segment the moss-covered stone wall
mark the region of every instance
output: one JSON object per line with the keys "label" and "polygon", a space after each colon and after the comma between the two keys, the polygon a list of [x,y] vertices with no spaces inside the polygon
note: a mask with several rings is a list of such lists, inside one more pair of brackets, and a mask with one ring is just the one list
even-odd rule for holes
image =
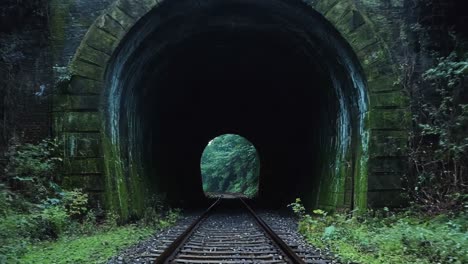
{"label": "moss-covered stone wall", "polygon": [[[367,128],[369,135],[369,145],[362,144],[363,161],[355,164],[362,166],[359,174],[354,174],[354,202],[356,206],[364,208],[368,205],[373,206],[397,206],[400,202],[401,178],[404,174],[406,169],[405,163],[409,129],[411,122],[409,106],[409,98],[401,83],[401,78],[396,53],[401,49],[397,40],[403,26],[403,1],[376,1],[372,0],[352,1],[319,0],[311,2],[312,6],[324,15],[341,33],[348,41],[357,55],[366,74],[370,99],[370,105]],[[367,164],[365,158],[369,159]]]}

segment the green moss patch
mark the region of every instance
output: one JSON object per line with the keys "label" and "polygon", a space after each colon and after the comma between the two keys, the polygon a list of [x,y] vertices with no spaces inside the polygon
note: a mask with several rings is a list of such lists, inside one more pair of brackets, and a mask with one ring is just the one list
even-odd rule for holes
{"label": "green moss patch", "polygon": [[103,232],[93,235],[75,238],[65,237],[53,242],[47,242],[28,247],[27,252],[19,261],[19,263],[54,263],[58,264],[63,263],[105,263],[111,257],[117,254],[118,251],[149,237],[154,233],[154,229],[146,227],[124,226],[105,232]]}

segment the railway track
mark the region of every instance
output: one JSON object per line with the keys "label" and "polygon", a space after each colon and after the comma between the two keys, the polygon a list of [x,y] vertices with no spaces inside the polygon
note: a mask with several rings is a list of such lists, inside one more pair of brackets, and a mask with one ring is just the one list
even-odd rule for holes
{"label": "railway track", "polygon": [[249,206],[241,198],[225,200],[220,198],[167,247],[156,259],[155,264],[170,263],[184,263],[188,264],[215,263],[231,264],[236,263],[330,263],[315,255],[308,255],[287,245]]}

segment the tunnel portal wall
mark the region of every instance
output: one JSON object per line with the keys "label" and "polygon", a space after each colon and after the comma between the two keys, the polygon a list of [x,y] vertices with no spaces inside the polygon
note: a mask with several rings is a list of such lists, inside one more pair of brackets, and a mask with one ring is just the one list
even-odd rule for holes
{"label": "tunnel portal wall", "polygon": [[[125,216],[129,216],[128,207],[140,208],[144,193],[137,191],[145,182],[129,182],[125,175],[108,175],[107,178],[116,177],[112,187],[104,176],[110,172],[108,167],[111,163],[119,167],[120,160],[103,161],[107,151],[112,151],[113,145],[103,134],[103,125],[105,117],[100,110],[102,106],[101,96],[104,91],[105,75],[110,59],[126,35],[139,19],[158,6],[163,1],[153,0],[118,0],[111,4],[92,24],[83,38],[69,66],[70,80],[54,99],[53,109],[53,126],[55,134],[65,139],[65,157],[66,181],[68,186],[81,187],[93,193],[97,199],[105,201],[108,207],[116,208]],[[400,202],[398,198],[401,187],[400,177],[406,172],[405,160],[410,122],[409,103],[408,97],[403,89],[394,55],[390,48],[395,45],[392,39],[399,26],[384,26],[383,20],[373,21],[372,18],[386,18],[382,15],[369,17],[369,13],[376,12],[375,1],[331,0],[305,1],[311,8],[316,10],[332,23],[351,46],[358,58],[366,75],[369,98],[369,112],[363,133],[369,133],[369,146],[360,146],[362,160],[354,163],[361,175],[346,174],[345,177],[355,177],[347,182],[346,195],[354,195],[354,207],[381,206],[396,205]],[[62,48],[57,50],[68,50],[65,55],[59,55],[62,59],[70,55],[81,36],[68,39],[63,35],[57,37]],[[64,5],[51,6],[56,19],[65,12]],[[395,5],[394,10],[399,10],[402,1],[392,1]],[[108,199],[110,193],[118,193],[118,199]],[[105,6],[109,1],[92,1]],[[347,202],[343,201],[339,205],[344,206],[352,200],[348,197]],[[79,13],[85,19],[91,15]],[[134,193],[130,198],[128,192]],[[55,34],[61,34],[58,29]]]}

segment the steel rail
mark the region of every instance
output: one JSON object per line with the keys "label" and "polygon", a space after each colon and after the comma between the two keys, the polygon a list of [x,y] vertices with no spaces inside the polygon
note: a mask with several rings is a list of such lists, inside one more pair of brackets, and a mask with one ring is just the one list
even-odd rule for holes
{"label": "steel rail", "polygon": [[197,229],[199,225],[203,222],[214,207],[221,201],[221,196],[199,217],[174,241],[173,241],[155,261],[155,264],[166,264],[173,260],[176,254],[178,254],[180,250],[184,245],[185,243]]}
{"label": "steel rail", "polygon": [[[170,263],[175,260],[177,255],[181,252],[186,243],[208,216],[211,211],[220,203],[222,197],[220,197],[199,217],[174,241],[170,244],[154,262],[156,264],[166,264]],[[282,253],[287,258],[287,262],[295,264],[304,264],[306,263],[266,224],[243,199],[239,197],[238,198],[248,211],[254,219],[257,224],[264,233],[271,241]]]}
{"label": "steel rail", "polygon": [[242,198],[239,198],[244,205],[253,217],[257,223],[265,232],[268,237],[274,242],[276,246],[282,250],[284,254],[288,257],[291,262],[295,264],[305,264],[305,263],[287,244],[268,226],[254,211]]}

